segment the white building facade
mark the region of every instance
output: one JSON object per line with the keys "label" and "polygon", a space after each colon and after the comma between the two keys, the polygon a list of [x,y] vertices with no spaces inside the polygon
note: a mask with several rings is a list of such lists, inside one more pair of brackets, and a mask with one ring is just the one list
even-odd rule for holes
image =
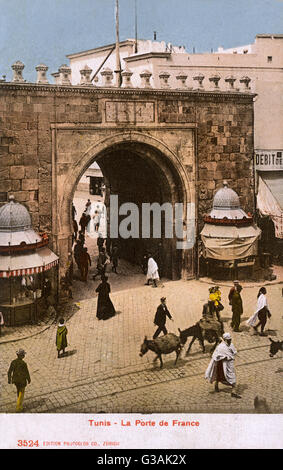
{"label": "white building facade", "polygon": [[[145,87],[144,75],[150,77],[146,86],[156,88],[168,88],[209,89],[249,91],[258,95],[255,100],[255,143],[254,147],[257,152],[268,151],[283,151],[283,134],[282,130],[283,116],[283,35],[257,35],[253,44],[238,47],[226,50],[220,47],[217,52],[210,53],[190,54],[186,52],[184,47],[171,45],[164,42],[138,40],[137,46],[135,40],[131,39],[121,42],[119,47],[122,73],[125,77],[129,74],[130,80],[124,79],[122,86]],[[68,55],[70,61],[71,77],[72,84],[76,85],[82,83],[82,71],[86,68],[91,69],[90,80],[95,75],[95,79],[90,82],[95,86],[114,86],[115,82],[114,78],[116,66],[115,44]]]}

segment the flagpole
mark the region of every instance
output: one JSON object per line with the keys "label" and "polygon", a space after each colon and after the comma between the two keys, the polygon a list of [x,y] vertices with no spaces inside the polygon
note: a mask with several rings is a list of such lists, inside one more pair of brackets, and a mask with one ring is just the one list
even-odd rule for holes
{"label": "flagpole", "polygon": [[121,86],[121,70],[120,61],[119,42],[119,1],[115,0],[115,13],[116,33],[116,71],[115,69],[116,77],[116,86],[119,87]]}
{"label": "flagpole", "polygon": [[138,51],[138,47],[137,32],[137,0],[135,0],[135,53],[139,52]]}

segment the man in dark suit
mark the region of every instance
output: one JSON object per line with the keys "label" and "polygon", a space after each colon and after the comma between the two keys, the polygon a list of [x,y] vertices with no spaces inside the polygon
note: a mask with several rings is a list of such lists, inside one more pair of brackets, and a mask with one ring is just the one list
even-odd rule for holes
{"label": "man in dark suit", "polygon": [[167,298],[163,297],[160,299],[161,303],[158,307],[155,315],[154,324],[158,326],[157,330],[156,331],[153,336],[153,340],[154,339],[162,332],[163,332],[165,336],[167,334],[167,330],[165,326],[166,321],[166,317],[173,321],[173,319],[166,305],[166,299]]}

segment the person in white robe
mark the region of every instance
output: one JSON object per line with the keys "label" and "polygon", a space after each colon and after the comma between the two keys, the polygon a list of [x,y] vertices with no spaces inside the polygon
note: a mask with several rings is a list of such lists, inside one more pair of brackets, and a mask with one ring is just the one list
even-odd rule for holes
{"label": "person in white robe", "polygon": [[87,225],[86,230],[88,235],[92,238],[94,238],[95,230],[95,223],[93,217],[90,216],[90,219]]}
{"label": "person in white robe", "polygon": [[[270,318],[271,314],[268,307],[266,295],[267,292],[265,287],[261,287],[258,294],[257,298],[257,302],[256,309],[254,313],[247,321],[247,325],[253,327],[256,332],[259,326],[261,326],[261,330],[260,335],[264,337],[264,328],[266,324],[267,320],[267,317]],[[259,323],[256,325],[257,321]]]}
{"label": "person in white robe", "polygon": [[205,373],[205,378],[211,383],[215,382],[215,391],[219,393],[219,382],[232,387],[231,396],[237,398],[241,398],[240,394],[237,394],[235,390],[236,384],[236,377],[234,364],[235,358],[237,351],[235,347],[232,342],[232,339],[230,333],[223,333],[223,340],[216,348],[212,356],[211,360]]}
{"label": "person in white robe", "polygon": [[154,259],[153,259],[151,254],[149,254],[148,257],[148,262],[147,277],[147,281],[145,285],[149,285],[151,280],[153,283],[153,287],[157,287],[157,282],[159,279],[158,266]]}
{"label": "person in white robe", "polygon": [[100,219],[100,215],[99,215],[98,211],[95,211],[95,214],[93,216],[93,222],[95,231],[98,232]]}
{"label": "person in white robe", "polygon": [[98,233],[99,227],[100,215],[101,211],[100,211],[98,203],[94,203],[90,205],[92,206],[88,206],[88,215],[90,216],[90,220],[89,221],[86,229],[88,234],[91,238],[96,238]]}

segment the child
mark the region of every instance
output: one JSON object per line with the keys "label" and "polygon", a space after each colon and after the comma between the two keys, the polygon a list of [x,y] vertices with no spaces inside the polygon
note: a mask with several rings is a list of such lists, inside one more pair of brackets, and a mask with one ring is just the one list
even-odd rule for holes
{"label": "child", "polygon": [[65,353],[65,349],[67,346],[67,333],[68,331],[65,325],[63,317],[59,319],[59,324],[57,330],[56,339],[56,343],[58,354],[58,358],[63,357],[59,355],[62,349],[63,351],[63,356]]}

